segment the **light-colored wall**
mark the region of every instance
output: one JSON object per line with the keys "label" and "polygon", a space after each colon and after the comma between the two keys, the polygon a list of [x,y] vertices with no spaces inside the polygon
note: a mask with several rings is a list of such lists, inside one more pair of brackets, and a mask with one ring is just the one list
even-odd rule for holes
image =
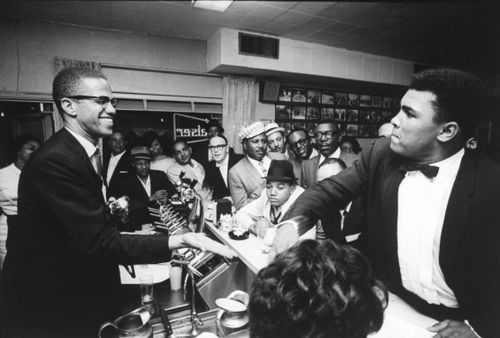
{"label": "light-colored wall", "polygon": [[214,71],[225,66],[232,66],[256,69],[270,69],[278,71],[329,77],[398,85],[407,85],[414,68],[414,63],[410,61],[386,57],[322,45],[283,38],[279,38],[280,42],[279,59],[266,58],[249,55],[239,54],[238,30],[222,28],[207,42],[207,66],[209,71]]}
{"label": "light-colored wall", "polygon": [[[104,63],[103,72],[107,75],[115,93],[127,93],[180,96],[215,98],[221,102],[222,92],[220,78],[206,75],[206,43],[202,41],[174,39],[117,31],[108,31],[57,24],[35,22],[22,19],[20,23],[14,23],[10,18],[0,17],[0,96],[20,96],[41,95],[50,96],[52,83],[55,73],[55,56],[66,58]],[[106,64],[115,65],[138,66],[139,70],[122,69],[106,66]],[[165,70],[181,71],[176,73],[165,72]],[[148,69],[157,71],[145,71],[143,67]]]}

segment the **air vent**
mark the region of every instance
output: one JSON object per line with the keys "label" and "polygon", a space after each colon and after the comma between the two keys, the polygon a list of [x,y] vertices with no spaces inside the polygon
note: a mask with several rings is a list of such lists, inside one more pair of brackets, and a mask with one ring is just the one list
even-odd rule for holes
{"label": "air vent", "polygon": [[239,53],[269,58],[279,59],[279,39],[262,36],[258,35],[254,35],[245,33],[239,33]]}

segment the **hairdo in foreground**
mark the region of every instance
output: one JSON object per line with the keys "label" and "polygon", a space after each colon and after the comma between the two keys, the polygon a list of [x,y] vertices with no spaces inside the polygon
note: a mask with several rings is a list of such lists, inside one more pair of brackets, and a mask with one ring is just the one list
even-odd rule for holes
{"label": "hairdo in foreground", "polygon": [[373,277],[371,268],[366,258],[355,248],[348,246],[341,246],[330,240],[322,241],[304,240],[276,257],[271,264],[259,272],[253,284],[249,303],[250,323],[250,338],[286,337],[291,338],[361,338],[380,329],[383,322],[383,313],[387,297],[387,292],[384,286]]}

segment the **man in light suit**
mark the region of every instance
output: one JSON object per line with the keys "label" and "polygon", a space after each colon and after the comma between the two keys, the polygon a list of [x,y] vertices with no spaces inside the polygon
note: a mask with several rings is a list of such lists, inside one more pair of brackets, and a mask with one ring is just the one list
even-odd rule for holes
{"label": "man in light suit", "polygon": [[[477,125],[486,109],[487,95],[480,81],[473,75],[462,71],[441,69],[424,71],[413,76],[409,89],[401,100],[401,110],[391,121],[393,128],[391,137],[377,140],[372,145],[353,166],[311,188],[300,197],[285,218],[301,215],[310,216],[313,220],[329,209],[341,206],[356,196],[366,194],[366,226],[362,235],[365,253],[371,261],[375,271],[394,293],[398,294],[417,310],[440,321],[427,329],[436,333],[436,337],[497,337],[500,330],[500,229],[497,222],[500,218],[500,167],[481,154],[464,149],[465,140],[472,136]],[[284,225],[279,230],[274,244],[278,252],[292,243],[308,227]]]}
{"label": "man in light suit", "polygon": [[118,264],[138,264],[168,261],[172,249],[186,246],[218,252],[229,257],[234,255],[231,251],[199,234],[194,233],[178,236],[157,235],[147,236],[120,235],[106,206],[103,193],[103,181],[100,172],[97,146],[100,137],[111,136],[116,103],[105,75],[92,69],[68,68],[58,73],[53,84],[53,98],[64,121],[64,127],[50,138],[31,158],[25,166],[20,177],[18,206],[19,216],[15,226],[9,229],[8,251],[2,277],[1,327],[3,338],[18,337],[95,337],[101,324],[120,315],[118,292],[120,286]]}
{"label": "man in light suit", "polygon": [[114,131],[108,141],[108,145],[111,151],[110,157],[104,157],[103,168],[103,175],[107,188],[107,197],[113,196],[118,197],[115,191],[119,187],[121,179],[133,171],[130,162],[129,153],[126,149],[126,141],[122,132],[118,131]]}
{"label": "man in light suit", "polygon": [[267,150],[267,141],[265,133],[265,128],[262,122],[259,121],[242,128],[239,134],[239,137],[242,143],[243,149],[246,156],[230,169],[229,174],[229,185],[234,206],[237,210],[249,202],[258,198],[265,186],[265,180],[264,178],[267,174],[271,160],[266,154]]}
{"label": "man in light suit", "polygon": [[208,148],[212,154],[213,160],[207,165],[204,186],[208,186],[213,188],[213,199],[220,199],[224,197],[231,197],[228,181],[229,170],[241,159],[243,158],[243,155],[234,153],[231,148],[229,148],[227,140],[222,134],[209,139]]}
{"label": "man in light suit", "polygon": [[129,197],[129,211],[130,221],[132,229],[128,228],[124,230],[132,230],[141,229],[141,225],[147,223],[151,223],[152,219],[148,210],[149,203],[165,200],[178,192],[175,187],[170,181],[164,172],[156,170],[150,170],[151,155],[148,147],[141,146],[131,149],[130,155],[134,172],[122,179],[119,188],[117,188],[118,193],[116,197],[125,195]]}

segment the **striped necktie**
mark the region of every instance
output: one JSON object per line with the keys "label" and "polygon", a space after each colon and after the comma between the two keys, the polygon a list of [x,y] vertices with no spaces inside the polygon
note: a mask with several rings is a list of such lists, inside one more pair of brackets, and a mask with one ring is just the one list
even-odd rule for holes
{"label": "striped necktie", "polygon": [[91,157],[91,161],[94,168],[99,177],[102,177],[102,173],[103,171],[100,153],[99,147],[98,149],[97,147],[94,153]]}

